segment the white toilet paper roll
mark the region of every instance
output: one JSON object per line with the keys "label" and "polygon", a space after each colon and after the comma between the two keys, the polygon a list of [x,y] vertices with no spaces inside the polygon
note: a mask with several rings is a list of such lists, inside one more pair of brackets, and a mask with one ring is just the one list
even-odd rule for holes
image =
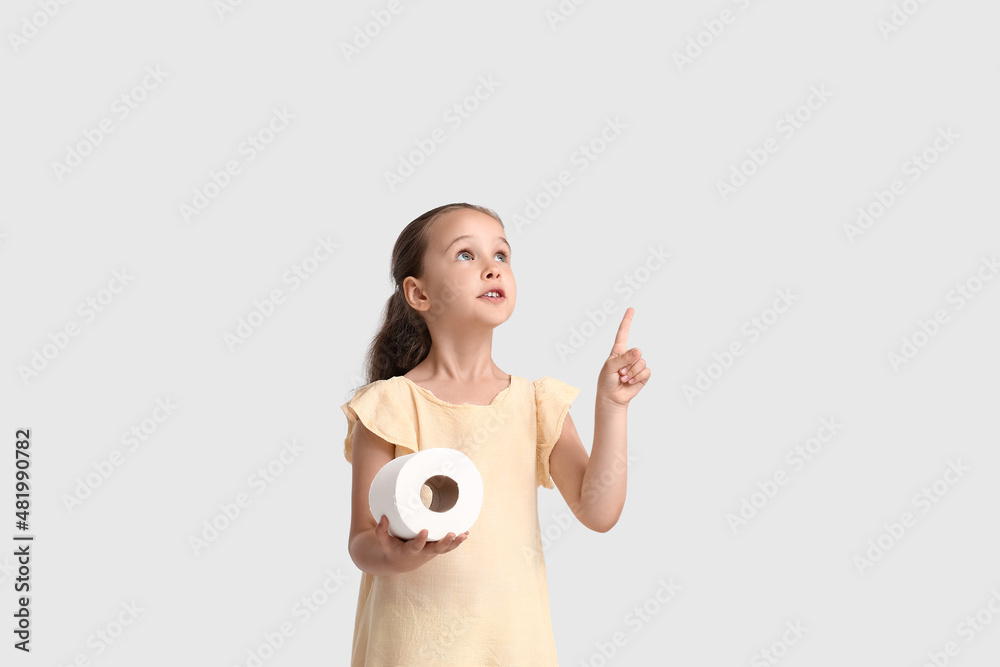
{"label": "white toilet paper roll", "polygon": [[[383,515],[388,517],[390,535],[405,540],[414,539],[423,528],[428,530],[427,541],[438,541],[451,532],[457,536],[470,529],[479,516],[484,493],[481,475],[471,460],[460,451],[448,448],[432,448],[395,458],[380,469],[373,480],[369,494],[370,509],[377,523]],[[423,491],[425,483],[429,490]]]}

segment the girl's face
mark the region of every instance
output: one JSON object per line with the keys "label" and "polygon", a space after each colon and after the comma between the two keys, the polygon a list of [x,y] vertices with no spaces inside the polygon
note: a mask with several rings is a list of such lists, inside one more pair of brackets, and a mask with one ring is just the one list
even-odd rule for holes
{"label": "girl's face", "polygon": [[[511,266],[511,249],[504,237],[504,227],[489,215],[471,209],[459,209],[441,216],[429,225],[429,241],[424,260],[424,277],[419,280],[409,276],[404,283],[404,293],[412,306],[421,312],[429,324],[444,319],[470,323],[474,321],[485,322],[494,327],[507,320],[512,313],[516,300],[516,286]],[[499,300],[482,297],[484,293],[495,290],[503,294]]]}

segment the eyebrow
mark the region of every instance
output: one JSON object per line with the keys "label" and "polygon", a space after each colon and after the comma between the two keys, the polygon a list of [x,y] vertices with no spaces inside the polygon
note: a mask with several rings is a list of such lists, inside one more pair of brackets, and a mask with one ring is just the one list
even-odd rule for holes
{"label": "eyebrow", "polygon": [[[445,253],[447,253],[450,248],[461,240],[475,238],[470,235],[464,235],[454,239],[450,245],[446,248]],[[498,237],[495,239],[502,242],[507,246],[509,250],[513,250],[507,240],[503,237]]]}

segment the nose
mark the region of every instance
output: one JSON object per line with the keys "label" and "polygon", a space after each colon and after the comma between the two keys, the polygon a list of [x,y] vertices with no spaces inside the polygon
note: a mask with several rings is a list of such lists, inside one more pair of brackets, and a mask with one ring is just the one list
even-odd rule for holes
{"label": "nose", "polygon": [[493,259],[493,262],[487,266],[486,273],[486,277],[495,279],[501,276],[500,267],[500,263]]}

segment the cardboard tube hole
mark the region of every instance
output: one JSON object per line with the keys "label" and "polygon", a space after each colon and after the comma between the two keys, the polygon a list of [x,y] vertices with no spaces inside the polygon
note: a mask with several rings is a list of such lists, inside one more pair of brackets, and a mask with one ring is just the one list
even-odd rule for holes
{"label": "cardboard tube hole", "polygon": [[420,495],[422,503],[429,509],[436,512],[446,512],[456,505],[459,495],[458,485],[453,479],[444,475],[436,475],[427,479],[422,486]]}

